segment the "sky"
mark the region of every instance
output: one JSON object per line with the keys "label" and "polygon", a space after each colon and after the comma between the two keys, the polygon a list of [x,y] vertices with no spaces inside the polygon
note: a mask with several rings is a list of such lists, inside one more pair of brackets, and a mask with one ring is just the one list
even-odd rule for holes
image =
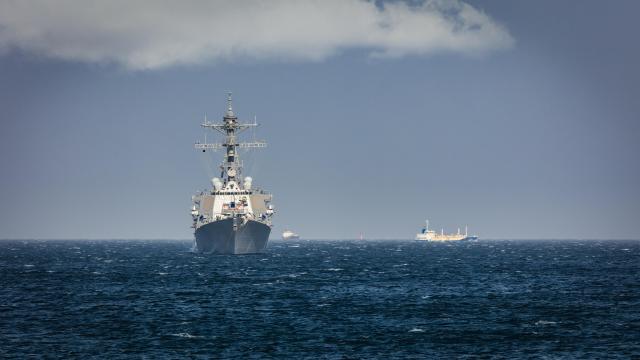
{"label": "sky", "polygon": [[640,8],[638,1],[431,1],[181,1],[0,1],[0,239],[191,239],[190,195],[207,187],[222,154],[195,152],[193,142],[203,139],[202,118],[220,119],[225,111],[226,91],[233,91],[235,113],[250,123],[256,117],[261,126],[246,138],[266,139],[268,148],[241,154],[256,185],[273,192],[276,211],[272,238],[289,227],[308,239],[356,239],[362,232],[367,239],[412,239],[428,217],[433,228],[453,231],[465,225],[482,238],[509,239],[637,239],[640,210],[640,45],[635,18]]}

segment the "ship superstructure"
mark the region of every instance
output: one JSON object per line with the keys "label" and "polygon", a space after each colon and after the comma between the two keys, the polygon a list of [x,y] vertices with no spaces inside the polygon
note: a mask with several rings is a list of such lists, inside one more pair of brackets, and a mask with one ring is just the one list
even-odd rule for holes
{"label": "ship superstructure", "polygon": [[288,230],[283,231],[282,236],[283,240],[295,240],[300,239],[300,238],[299,234],[287,229]]}
{"label": "ship superstructure", "polygon": [[239,157],[239,149],[262,148],[266,147],[265,141],[238,142],[238,134],[259,124],[255,123],[240,123],[233,110],[231,92],[227,99],[227,109],[221,123],[213,123],[206,120],[201,124],[203,128],[223,134],[225,139],[223,143],[196,142],[194,147],[202,152],[224,150],[224,157],[220,167],[220,177],[211,178],[212,188],[192,196],[193,204],[191,211],[195,238],[196,251],[220,254],[244,254],[261,252],[265,250],[271,230],[274,211],[271,201],[271,194],[254,186],[251,176],[242,177],[243,164]]}
{"label": "ship superstructure", "polygon": [[416,234],[416,240],[431,241],[455,241],[472,240],[476,240],[479,238],[474,235],[468,235],[468,229],[465,225],[465,232],[466,233],[462,234],[459,227],[457,233],[451,234],[445,234],[443,228],[439,234],[435,231],[429,229],[429,220],[426,220],[426,225],[422,229],[420,233]]}

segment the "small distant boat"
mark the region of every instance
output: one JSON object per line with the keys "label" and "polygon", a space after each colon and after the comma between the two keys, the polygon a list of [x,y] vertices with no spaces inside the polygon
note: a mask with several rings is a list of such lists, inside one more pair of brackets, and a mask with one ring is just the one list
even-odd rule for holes
{"label": "small distant boat", "polygon": [[429,220],[426,220],[426,226],[422,229],[420,233],[416,234],[416,240],[429,241],[460,241],[477,240],[479,236],[473,235],[468,235],[468,229],[465,225],[465,232],[463,235],[460,231],[459,227],[457,233],[453,234],[445,234],[443,228],[440,234],[433,230],[429,230]]}
{"label": "small distant boat", "polygon": [[300,236],[296,233],[290,230],[285,230],[282,234],[283,241],[284,240],[295,240],[300,238]]}

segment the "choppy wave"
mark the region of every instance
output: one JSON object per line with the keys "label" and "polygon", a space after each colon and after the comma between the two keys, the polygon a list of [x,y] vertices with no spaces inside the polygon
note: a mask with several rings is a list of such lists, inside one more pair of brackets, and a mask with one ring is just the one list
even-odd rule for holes
{"label": "choppy wave", "polygon": [[188,333],[184,332],[180,333],[170,334],[172,336],[183,338],[192,339],[199,338],[203,338],[203,336],[198,336],[192,335]]}
{"label": "choppy wave", "polygon": [[53,357],[88,358],[324,358],[329,359],[352,358],[640,358],[640,332],[638,328],[640,301],[640,241],[482,241],[472,244],[433,244],[409,241],[300,241],[295,244],[273,243],[264,254],[253,256],[208,256],[190,251],[192,242],[167,241],[1,241],[0,252],[0,358]]}

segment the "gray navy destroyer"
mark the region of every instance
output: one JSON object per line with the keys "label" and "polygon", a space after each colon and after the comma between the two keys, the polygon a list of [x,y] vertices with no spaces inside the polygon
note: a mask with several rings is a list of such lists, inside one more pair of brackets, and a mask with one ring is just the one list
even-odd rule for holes
{"label": "gray navy destroyer", "polygon": [[228,107],[221,123],[215,123],[205,120],[201,126],[206,129],[222,133],[225,139],[223,143],[207,143],[195,142],[195,148],[204,151],[224,150],[224,158],[220,166],[220,177],[211,178],[212,188],[192,196],[193,204],[191,211],[195,240],[195,249],[200,252],[219,254],[242,254],[259,253],[266,249],[272,226],[274,211],[271,201],[271,194],[253,186],[251,177],[242,177],[243,164],[239,157],[239,149],[260,148],[267,147],[264,141],[238,142],[238,135],[245,130],[257,126],[257,123],[240,123],[232,108],[231,92],[227,99]]}

